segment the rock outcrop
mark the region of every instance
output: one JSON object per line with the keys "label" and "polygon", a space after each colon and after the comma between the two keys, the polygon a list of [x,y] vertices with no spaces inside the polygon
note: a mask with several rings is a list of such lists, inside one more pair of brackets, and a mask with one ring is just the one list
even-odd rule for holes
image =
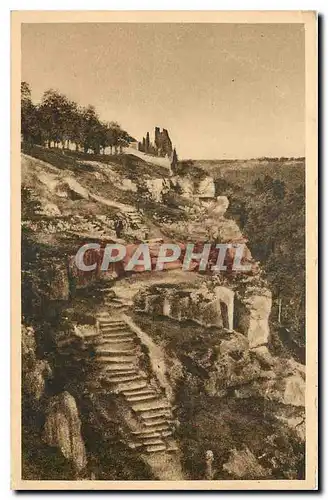
{"label": "rock outcrop", "polygon": [[208,198],[213,199],[215,195],[215,187],[213,178],[209,176],[207,176],[199,182],[198,188],[195,194],[199,198]]}
{"label": "rock outcrop", "polygon": [[159,203],[163,202],[163,195],[167,193],[169,191],[170,185],[169,181],[163,178],[157,178],[155,179],[147,179],[146,182],[146,186],[148,191],[149,191],[152,201]]}
{"label": "rock outcrop", "polygon": [[205,287],[199,290],[188,287],[176,289],[174,285],[172,286],[155,286],[138,296],[137,301],[137,305],[138,309],[152,315],[166,316],[179,321],[188,320],[192,320],[202,325],[222,327],[225,321],[228,329],[228,319],[222,317],[220,302],[216,297],[215,293],[211,292]]}
{"label": "rock outcrop", "polygon": [[272,300],[272,293],[267,289],[260,289],[249,287],[244,296],[240,297],[236,304],[238,321],[236,323],[236,329],[246,335],[250,344],[250,348],[254,348],[268,343],[270,333],[269,326],[269,317],[271,312]]}
{"label": "rock outcrop", "polygon": [[[213,177],[188,170],[185,174],[177,168],[174,176],[164,175],[154,159],[153,167],[156,173],[147,172],[139,179],[137,169],[130,169],[130,178],[126,177],[129,152],[125,151],[121,163],[81,162],[73,172],[27,157],[23,157],[23,181],[25,186],[24,236],[28,236],[25,276],[29,287],[22,297],[30,300],[29,307],[24,307],[24,323],[39,324],[36,334],[32,327],[23,328],[22,345],[24,403],[28,421],[41,420],[43,442],[59,451],[72,465],[77,476],[115,479],[108,470],[91,472],[90,460],[96,462],[99,469],[110,459],[118,471],[124,459],[127,471],[133,460],[144,466],[139,479],[179,480],[184,479],[261,479],[297,477],[305,435],[305,368],[287,355],[277,356],[270,341],[270,317],[272,298],[266,283],[253,268],[241,276],[234,272],[232,265],[238,243],[244,244],[242,263],[255,265],[246,240],[236,222],[225,217],[230,202],[226,196],[215,196]],[[215,275],[207,270],[199,272],[198,264],[193,262],[188,273],[181,269],[188,241],[195,242],[195,253],[208,241],[232,244],[226,255],[226,270]],[[127,246],[126,260],[109,267],[107,273],[100,270],[104,248],[107,242],[121,242]],[[138,244],[149,241],[152,272],[145,272],[143,265],[125,273],[124,266]],[[167,240],[179,242],[181,255],[176,261],[165,264],[163,273],[155,270],[160,244]],[[88,241],[99,242],[101,248],[85,256],[85,263],[97,263],[95,272],[79,272],[74,264],[75,251]]]}
{"label": "rock outcrop", "polygon": [[263,468],[252,452],[246,447],[244,449],[240,450],[233,449],[230,454],[229,459],[223,466],[223,470],[227,471],[229,475],[233,478],[244,479],[261,479],[266,478],[271,475],[271,470]]}
{"label": "rock outcrop", "polygon": [[44,395],[47,381],[52,378],[53,373],[49,363],[46,359],[37,359],[37,345],[35,337],[35,333],[33,327],[27,327],[23,325],[22,330],[22,383],[24,391],[34,402],[39,401]]}
{"label": "rock outcrop", "polygon": [[43,432],[43,441],[50,446],[59,448],[65,458],[71,461],[76,471],[79,472],[85,468],[87,464],[87,460],[85,446],[81,434],[81,423],[75,399],[72,395],[65,391],[65,392],[52,397],[49,402],[46,414],[46,420]]}

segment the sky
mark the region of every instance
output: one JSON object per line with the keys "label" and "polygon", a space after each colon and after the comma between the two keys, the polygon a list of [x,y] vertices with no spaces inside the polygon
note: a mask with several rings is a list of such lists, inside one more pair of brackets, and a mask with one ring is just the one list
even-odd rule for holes
{"label": "sky", "polygon": [[22,79],[30,84],[33,102],[39,102],[45,89],[55,88],[82,105],[94,105],[101,119],[107,121],[118,121],[124,129],[139,140],[149,131],[152,137],[155,126],[167,128],[180,158],[205,159],[236,158],[251,158],[265,156],[305,156],[305,62],[304,27],[300,24],[185,24],[163,23],[150,24],[134,23],[47,23],[47,24],[22,24]]}

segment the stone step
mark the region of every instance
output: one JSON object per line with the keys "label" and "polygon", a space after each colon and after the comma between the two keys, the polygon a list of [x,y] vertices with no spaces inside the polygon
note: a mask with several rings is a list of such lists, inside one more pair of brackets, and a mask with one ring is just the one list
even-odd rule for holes
{"label": "stone step", "polygon": [[126,336],[124,337],[131,336],[135,336],[135,334],[130,330],[126,327],[124,328],[112,329],[101,329],[101,334],[103,338],[109,338],[117,336]]}
{"label": "stone step", "polygon": [[161,445],[165,444],[163,440],[160,438],[147,438],[149,437],[142,439],[143,444],[146,445]]}
{"label": "stone step", "polygon": [[155,394],[142,394],[134,396],[128,396],[124,393],[125,396],[128,401],[132,403],[145,401],[154,400],[158,398],[159,397]]}
{"label": "stone step", "polygon": [[109,323],[105,322],[107,323],[99,323],[99,330],[103,331],[106,330],[110,331],[113,330],[129,329],[129,327],[125,324],[127,323]]}
{"label": "stone step", "polygon": [[154,411],[161,409],[166,409],[170,408],[170,407],[169,403],[163,400],[157,400],[153,402],[147,402],[138,404],[138,403],[133,404],[132,407],[135,412]]}
{"label": "stone step", "polygon": [[148,428],[154,425],[161,424],[165,424],[169,425],[168,418],[165,414],[158,414],[157,416],[151,419],[143,419],[143,425],[144,425]]}
{"label": "stone step", "polygon": [[119,331],[129,329],[127,325],[125,324],[117,324],[119,325],[113,324],[101,324],[100,327],[101,332],[108,331]]}
{"label": "stone step", "polygon": [[132,363],[128,364],[110,364],[109,362],[108,366],[104,367],[104,371],[107,372],[128,372],[127,375],[137,374],[135,366]]}
{"label": "stone step", "polygon": [[129,355],[122,355],[118,356],[107,354],[100,353],[96,353],[95,360],[98,362],[113,364],[113,365],[118,364],[131,364],[136,358],[135,354]]}
{"label": "stone step", "polygon": [[112,313],[111,315],[106,309],[106,311],[99,312],[96,316],[99,322],[116,323],[122,323],[123,321],[121,318],[113,317]]}
{"label": "stone step", "polygon": [[[119,392],[123,392],[130,389],[137,387],[138,388],[142,388],[147,386],[148,384],[147,380],[143,377],[137,374],[136,373],[133,377],[132,374],[129,376],[124,377],[122,376],[120,380],[115,381],[115,382],[119,384],[117,388]],[[114,379],[114,378],[110,380],[114,382]]]}
{"label": "stone step", "polygon": [[136,436],[136,438],[149,437],[160,437],[160,432],[153,431],[152,429],[148,429],[150,430],[138,431],[132,431],[132,434]]}
{"label": "stone step", "polygon": [[135,340],[117,339],[106,339],[99,342],[98,341],[95,347],[96,349],[100,348],[101,349],[111,349],[124,350],[128,349],[134,352],[136,345],[134,341]]}
{"label": "stone step", "polygon": [[[109,345],[107,346],[111,348],[117,346],[118,346],[119,349],[126,344],[130,345],[130,349],[132,348],[133,350],[137,346],[136,342],[136,338],[131,335],[128,336],[123,334],[117,334],[114,336],[106,336],[101,340],[103,340],[103,344],[102,345]],[[99,346],[100,344],[97,342],[96,346]]]}
{"label": "stone step", "polygon": [[171,412],[168,410],[161,409],[163,410],[151,411],[143,412],[141,416],[144,420],[150,422],[155,419],[159,417],[165,418],[166,420],[170,420],[172,419]]}
{"label": "stone step", "polygon": [[135,349],[131,348],[124,349],[114,348],[110,345],[108,344],[104,344],[96,347],[96,352],[99,353],[106,355],[123,355],[127,354],[128,355],[135,356]]}
{"label": "stone step", "polygon": [[142,389],[138,389],[138,388],[130,390],[124,391],[125,396],[133,396],[140,395],[145,394],[143,395],[153,394],[157,394],[152,388],[146,387]]}
{"label": "stone step", "polygon": [[102,335],[103,340],[105,340],[111,342],[111,341],[116,342],[117,340],[132,341],[136,339],[134,335],[135,334],[133,334],[129,332],[121,332],[123,333],[115,332],[109,333],[111,334],[106,333]]}
{"label": "stone step", "polygon": [[106,375],[108,379],[111,383],[112,381],[112,377],[119,376],[136,376],[136,371],[134,367],[134,369],[122,370],[118,370],[115,368],[114,370],[110,370],[104,369],[102,372],[102,376]]}
{"label": "stone step", "polygon": [[108,348],[113,349],[125,349],[126,345],[128,349],[132,349],[133,353],[138,344],[136,341],[137,339],[132,333],[126,332],[120,332],[122,333],[116,332],[118,333],[107,335],[107,332],[101,337],[102,342],[95,342],[94,346],[100,346],[100,348],[107,345]]}
{"label": "stone step", "polygon": [[115,319],[108,313],[106,313],[106,317],[100,317],[97,318],[101,326],[104,326],[109,325],[107,326],[114,325],[112,326],[126,325],[126,323],[121,319]]}
{"label": "stone step", "polygon": [[[102,335],[101,340],[103,341],[102,344],[106,344],[104,343],[110,344],[110,348],[114,346],[112,345],[118,342],[123,342],[134,343],[135,345],[136,338],[132,333],[126,332],[118,332],[112,333],[108,335],[107,333],[106,333]],[[97,342],[96,345],[101,345],[101,343]],[[118,347],[121,348],[121,346]]]}
{"label": "stone step", "polygon": [[147,426],[147,428],[153,430],[155,432],[162,432],[169,429],[169,424],[166,422],[162,423],[153,424],[152,426]]}
{"label": "stone step", "polygon": [[162,445],[153,445],[147,446],[146,450],[148,453],[152,453],[161,452],[166,450],[166,445],[164,444],[160,444]]}
{"label": "stone step", "polygon": [[118,392],[122,392],[123,394],[126,389],[130,389],[132,387],[138,387],[140,390],[142,387],[146,387],[148,383],[146,379],[136,373],[133,378],[131,373],[130,378],[127,378],[118,382],[117,381],[118,386],[117,388]]}

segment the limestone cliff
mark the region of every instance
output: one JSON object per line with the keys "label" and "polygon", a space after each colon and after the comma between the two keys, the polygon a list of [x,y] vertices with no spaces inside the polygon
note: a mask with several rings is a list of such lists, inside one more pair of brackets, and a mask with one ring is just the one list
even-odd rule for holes
{"label": "limestone cliff", "polygon": [[[270,328],[271,292],[236,222],[226,217],[229,200],[215,192],[213,179],[205,173],[179,172],[173,176],[145,165],[129,153],[121,156],[120,164],[76,160],[58,165],[26,155],[22,157],[23,183],[23,389],[26,427],[38,437],[36,446],[41,454],[55,450],[62,459],[68,476],[98,479],[200,479],[281,478],[302,477],[304,460],[304,411],[305,367],[283,352],[278,354]],[[102,273],[100,268],[101,252],[96,253],[97,265],[94,272],[80,273],[72,263],[76,250],[87,241],[98,242],[102,247],[108,242],[121,242],[130,253],[139,241],[150,243],[152,263],[157,258],[161,241],[175,241],[184,249],[189,240],[201,245],[206,241],[227,243],[226,269],[223,273],[200,272],[196,264],[189,272],[183,271],[181,258],[167,265],[163,272],[126,272],[122,263]],[[232,264],[238,243],[244,244],[241,262],[250,265],[249,271],[241,274],[234,272]]]}

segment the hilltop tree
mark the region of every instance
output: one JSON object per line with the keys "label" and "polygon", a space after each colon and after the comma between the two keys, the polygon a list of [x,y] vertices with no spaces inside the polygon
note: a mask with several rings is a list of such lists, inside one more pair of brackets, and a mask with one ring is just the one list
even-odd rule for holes
{"label": "hilltop tree", "polygon": [[105,123],[100,120],[93,106],[79,107],[74,101],[70,100],[63,94],[52,88],[44,92],[40,105],[36,106],[32,103],[30,87],[25,81],[21,83],[21,127],[23,141],[35,144],[46,144],[50,148],[52,144],[56,147],[69,148],[71,143],[75,143],[77,150],[81,148],[87,153],[90,149],[97,155],[108,146],[118,154],[118,147],[122,153],[123,147],[129,144],[130,140],[135,140],[116,122]]}
{"label": "hilltop tree", "polygon": [[90,105],[82,111],[82,116],[83,118],[82,123],[82,127],[83,147],[85,154],[90,148],[95,152],[93,153],[99,154],[102,140],[102,127],[94,107]]}
{"label": "hilltop tree", "polygon": [[48,148],[53,141],[56,147],[58,147],[59,142],[64,142],[67,134],[67,124],[68,118],[72,110],[72,108],[66,96],[53,89],[48,89],[43,95],[40,108],[41,127],[44,138],[48,143]]}
{"label": "hilltop tree", "polygon": [[31,91],[29,86],[27,82],[22,82],[21,85],[21,132],[24,141],[32,143],[36,143],[40,142],[40,134],[39,121],[38,110],[36,106],[32,103],[31,95]]}

